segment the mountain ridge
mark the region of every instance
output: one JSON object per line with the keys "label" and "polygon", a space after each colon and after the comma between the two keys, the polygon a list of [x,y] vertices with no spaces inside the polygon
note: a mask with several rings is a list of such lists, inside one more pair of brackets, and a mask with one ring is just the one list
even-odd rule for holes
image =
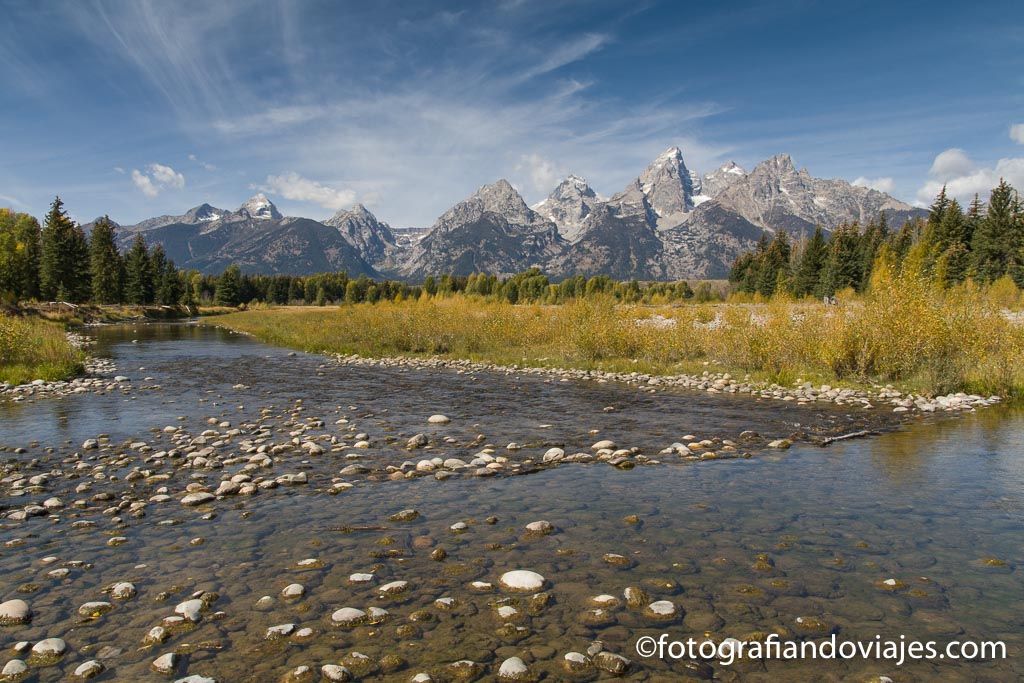
{"label": "mountain ridge", "polygon": [[271,200],[259,192],[232,212],[204,203],[178,216],[159,216],[115,228],[119,245],[124,248],[140,233],[152,244],[159,243],[179,266],[213,273],[233,262],[252,272],[306,274],[323,270],[348,270],[352,275],[385,276],[414,280],[443,273],[462,275],[483,271],[504,276],[536,265],[555,277],[604,274],[624,279],[722,278],[737,255],[753,248],[762,235],[785,231],[795,235],[807,234],[819,225],[828,232],[841,224],[869,221],[884,213],[892,226],[924,212],[879,191],[836,179],[818,179],[796,165],[788,154],[778,154],[757,164],[749,173],[731,160],[703,177],[687,166],[680,148],[673,145],[660,154],[622,190],[605,199],[582,177],[571,174],[559,182],[550,195],[531,207],[506,178],[484,185],[442,213],[429,229],[393,229],[360,203],[322,220],[283,216]]}

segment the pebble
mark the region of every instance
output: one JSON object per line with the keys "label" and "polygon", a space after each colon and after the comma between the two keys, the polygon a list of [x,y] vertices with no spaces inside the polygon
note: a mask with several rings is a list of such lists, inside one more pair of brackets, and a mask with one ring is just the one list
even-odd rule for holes
{"label": "pebble", "polygon": [[521,658],[513,656],[503,661],[499,668],[498,677],[499,681],[527,681],[530,677],[529,669]]}
{"label": "pebble", "polygon": [[76,667],[73,673],[74,677],[82,679],[91,679],[103,672],[105,668],[103,664],[95,660],[89,660]]}
{"label": "pebble", "polygon": [[428,419],[428,423],[433,424],[447,424],[451,422],[450,418],[442,414],[433,414]]}

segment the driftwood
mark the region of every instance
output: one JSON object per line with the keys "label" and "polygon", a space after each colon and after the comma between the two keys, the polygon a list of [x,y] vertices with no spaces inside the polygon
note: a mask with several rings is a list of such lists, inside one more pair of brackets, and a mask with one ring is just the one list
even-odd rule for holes
{"label": "driftwood", "polygon": [[861,430],[858,431],[833,437],[829,437],[825,438],[821,441],[821,445],[827,445],[833,442],[854,438],[869,436],[878,433],[871,430]]}

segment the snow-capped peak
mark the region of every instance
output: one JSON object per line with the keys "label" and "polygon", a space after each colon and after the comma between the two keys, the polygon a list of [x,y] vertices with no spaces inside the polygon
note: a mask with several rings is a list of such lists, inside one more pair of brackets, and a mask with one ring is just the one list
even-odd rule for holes
{"label": "snow-capped peak", "polygon": [[243,204],[239,211],[241,213],[246,213],[250,218],[263,220],[272,219],[281,219],[282,215],[274,204],[261,192],[255,195]]}

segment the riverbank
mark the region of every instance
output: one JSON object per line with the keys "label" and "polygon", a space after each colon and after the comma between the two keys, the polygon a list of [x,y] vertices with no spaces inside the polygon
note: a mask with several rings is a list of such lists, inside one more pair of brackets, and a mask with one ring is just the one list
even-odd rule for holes
{"label": "riverbank", "polygon": [[509,305],[461,297],[323,308],[291,307],[254,309],[218,317],[215,323],[273,345],[367,362],[441,363],[471,362],[494,370],[528,368],[577,376],[667,384],[713,391],[748,393],[788,400],[831,400],[891,405],[893,409],[940,410],[962,405],[984,405],[994,397],[1019,398],[1024,386],[1024,330],[994,307],[966,300],[935,299],[921,292],[881,299],[867,298],[836,306],[779,300],[766,304],[728,304],[663,307],[619,305],[603,300],[582,300],[559,306]]}
{"label": "riverbank", "polygon": [[86,355],[75,342],[74,338],[69,338],[61,324],[35,318],[0,314],[0,384],[17,385],[35,381],[52,382],[71,379],[85,370]]}

